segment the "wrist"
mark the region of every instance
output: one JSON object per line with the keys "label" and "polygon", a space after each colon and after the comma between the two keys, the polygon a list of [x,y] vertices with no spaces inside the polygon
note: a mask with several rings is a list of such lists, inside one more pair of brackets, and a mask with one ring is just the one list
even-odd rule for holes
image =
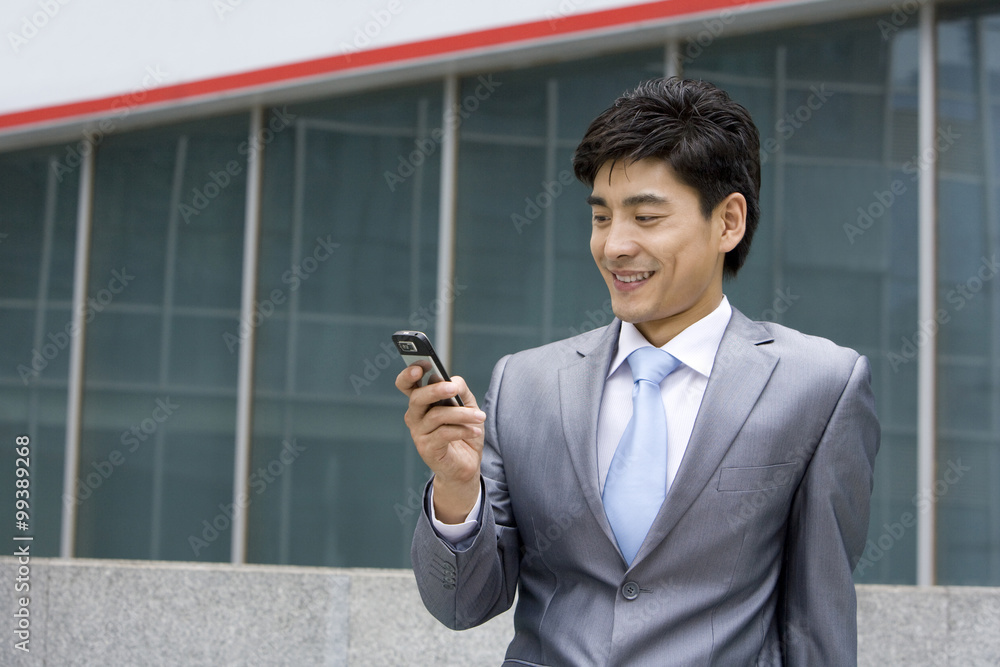
{"label": "wrist", "polygon": [[447,524],[458,524],[463,522],[475,506],[480,492],[480,478],[478,471],[472,479],[462,481],[446,480],[436,477],[433,482],[433,507],[436,518]]}

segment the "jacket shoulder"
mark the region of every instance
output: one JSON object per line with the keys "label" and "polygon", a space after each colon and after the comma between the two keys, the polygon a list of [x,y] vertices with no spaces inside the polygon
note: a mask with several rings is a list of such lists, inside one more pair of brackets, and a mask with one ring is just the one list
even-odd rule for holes
{"label": "jacket shoulder", "polygon": [[780,358],[779,364],[796,369],[796,373],[817,377],[837,378],[846,383],[862,356],[856,350],[843,346],[823,337],[808,334],[776,323],[763,321],[754,323],[764,328],[772,339],[768,345]]}
{"label": "jacket shoulder", "polygon": [[613,334],[617,341],[617,333],[611,329],[617,330],[619,324],[616,319],[611,324],[567,338],[517,352],[506,357],[506,365],[509,369],[513,367],[521,370],[535,368],[547,368],[560,367],[573,362],[591,353],[595,350],[608,343],[606,337]]}

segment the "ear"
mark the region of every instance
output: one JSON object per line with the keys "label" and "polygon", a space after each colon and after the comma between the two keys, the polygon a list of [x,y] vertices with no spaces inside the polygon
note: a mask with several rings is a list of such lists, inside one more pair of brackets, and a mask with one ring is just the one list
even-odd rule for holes
{"label": "ear", "polygon": [[743,238],[746,228],[747,206],[745,197],[740,193],[734,192],[729,195],[716,207],[714,216],[720,224],[720,252],[728,252],[735,248]]}

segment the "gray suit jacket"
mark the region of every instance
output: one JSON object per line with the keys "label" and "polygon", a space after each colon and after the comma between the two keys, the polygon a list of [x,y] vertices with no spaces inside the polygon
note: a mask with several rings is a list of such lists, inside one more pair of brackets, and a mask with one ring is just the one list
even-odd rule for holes
{"label": "gray suit jacket", "polygon": [[852,572],[866,541],[874,461],[880,437],[866,358],[830,342],[769,323],[752,322],[735,309],[719,349],[685,455],[664,502],[631,567],[624,562],[605,514],[598,485],[596,427],[604,380],[617,343],[621,323],[500,359],[482,407],[487,414],[483,463],[485,499],[478,532],[457,550],[438,537],[431,527],[425,506],[413,539],[412,561],[423,602],[435,617],[454,630],[472,627],[508,609],[518,591],[514,636],[504,665],[851,665],[856,663],[856,602]]}

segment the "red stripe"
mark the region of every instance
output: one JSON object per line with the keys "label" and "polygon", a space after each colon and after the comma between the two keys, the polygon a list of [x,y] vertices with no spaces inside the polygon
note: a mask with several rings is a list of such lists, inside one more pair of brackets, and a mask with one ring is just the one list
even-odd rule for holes
{"label": "red stripe", "polygon": [[156,88],[149,90],[11,113],[0,116],[0,128],[11,128],[90,115],[112,114],[123,108],[135,108],[211,95],[217,95],[294,80],[437,56],[522,42],[671,18],[708,11],[764,4],[775,0],[662,0],[649,3],[489,29],[306,61]]}

